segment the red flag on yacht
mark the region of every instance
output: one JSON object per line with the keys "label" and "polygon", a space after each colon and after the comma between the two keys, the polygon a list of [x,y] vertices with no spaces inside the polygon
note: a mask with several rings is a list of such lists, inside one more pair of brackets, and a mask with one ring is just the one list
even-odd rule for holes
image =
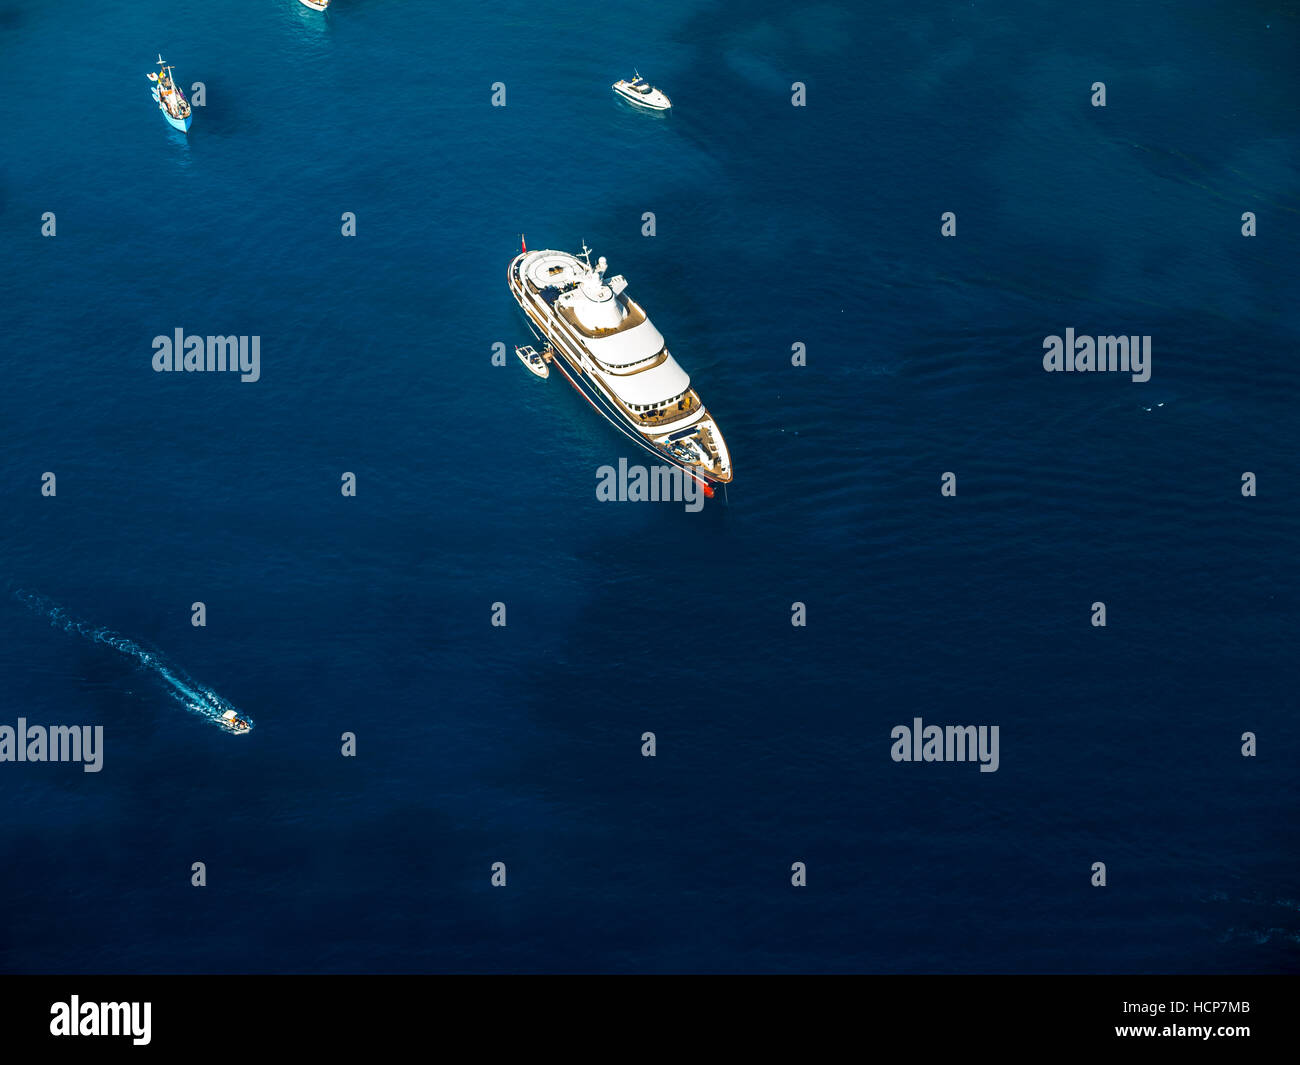
{"label": "red flag on yacht", "polygon": [[522,253],[526,254],[527,250],[526,247],[526,243],[524,239],[524,235],[521,234],[521,243]]}

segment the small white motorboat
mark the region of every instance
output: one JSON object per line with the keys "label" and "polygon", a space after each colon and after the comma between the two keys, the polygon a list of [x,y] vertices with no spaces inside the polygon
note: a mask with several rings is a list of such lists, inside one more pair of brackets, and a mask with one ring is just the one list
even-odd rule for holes
{"label": "small white motorboat", "polygon": [[549,377],[549,367],[544,356],[536,351],[533,346],[515,346],[517,356],[526,368],[537,377],[545,379]]}
{"label": "small white motorboat", "polygon": [[300,0],[300,2],[312,9],[318,11],[325,11],[329,4],[330,0]]}
{"label": "small white motorboat", "polygon": [[613,84],[612,89],[623,98],[636,105],[652,110],[665,111],[671,109],[671,102],[665,94],[644,80],[638,73],[630,80],[621,80]]}
{"label": "small white motorboat", "polygon": [[220,722],[224,727],[233,732],[242,733],[249,731],[251,726],[248,721],[239,717],[236,711],[232,709],[227,711],[220,716]]}

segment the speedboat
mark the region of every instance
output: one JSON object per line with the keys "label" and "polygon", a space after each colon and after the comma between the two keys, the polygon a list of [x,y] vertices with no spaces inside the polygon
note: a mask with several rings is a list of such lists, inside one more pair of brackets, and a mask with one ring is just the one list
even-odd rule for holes
{"label": "speedboat", "polygon": [[665,94],[644,80],[638,73],[630,80],[621,80],[613,84],[612,89],[622,97],[632,103],[651,110],[664,111],[671,109],[671,102]]}
{"label": "speedboat", "polygon": [[165,63],[159,53],[157,65],[162,69],[157,73],[148,73],[148,78],[153,84],[151,88],[152,97],[158,105],[168,123],[181,132],[187,132],[192,122],[192,110],[182,91],[175,85],[171,67]]}
{"label": "speedboat", "polygon": [[516,345],[515,349],[517,356],[526,368],[537,377],[545,379],[549,377],[549,368],[545,359],[532,345],[520,346]]}
{"label": "speedboat", "polygon": [[232,709],[224,712],[221,716],[219,720],[222,725],[229,730],[236,733],[243,733],[249,731],[250,725],[248,721],[239,717],[236,711]]}
{"label": "speedboat", "polygon": [[326,11],[330,0],[300,0],[304,5],[316,11]]}

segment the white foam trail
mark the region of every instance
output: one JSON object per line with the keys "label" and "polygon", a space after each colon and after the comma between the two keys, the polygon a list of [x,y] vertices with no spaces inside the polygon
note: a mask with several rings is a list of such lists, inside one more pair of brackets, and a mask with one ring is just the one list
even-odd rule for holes
{"label": "white foam trail", "polygon": [[103,627],[93,627],[69,614],[65,609],[43,596],[19,590],[13,593],[18,600],[62,630],[98,643],[103,643],[132,658],[163,681],[168,695],[188,710],[227,728],[221,721],[222,715],[232,710],[253,729],[253,721],[211,689],[196,682],[181,669],[168,661],[158,653],[145,650],[131,640]]}

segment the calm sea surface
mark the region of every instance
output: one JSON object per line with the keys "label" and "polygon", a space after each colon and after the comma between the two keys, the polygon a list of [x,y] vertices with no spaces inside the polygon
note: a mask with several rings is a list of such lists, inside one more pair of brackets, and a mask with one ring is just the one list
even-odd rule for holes
{"label": "calm sea surface", "polygon": [[[1276,4],[970,3],[596,5],[336,0],[324,17],[291,0],[0,3],[0,300],[5,374],[0,396],[0,724],[102,724],[104,768],[0,763],[0,970],[24,972],[501,971],[1275,971],[1300,969],[1299,728],[1296,723],[1297,461],[1300,20]],[[737,470],[727,506],[611,505],[594,497],[599,465],[644,461],[567,386],[490,360],[528,337],[504,279],[522,232],[532,248],[593,246],[647,308],[725,432]],[[120,632],[254,717],[254,733],[235,739],[182,708],[154,669],[24,607],[15,590],[51,597],[85,625]],[[1152,336],[1152,379],[1042,372],[1042,338],[1065,332]],[[922,721],[1000,726],[1000,768],[892,762],[889,730]],[[152,372],[152,338],[176,331],[261,337],[261,378]],[[144,80],[159,52],[206,95],[188,138],[166,127]],[[672,96],[670,117],[634,112],[608,86],[637,68]],[[807,863],[808,888],[790,887],[792,862]],[[956,212],[957,238],[939,237],[942,212]]]}

